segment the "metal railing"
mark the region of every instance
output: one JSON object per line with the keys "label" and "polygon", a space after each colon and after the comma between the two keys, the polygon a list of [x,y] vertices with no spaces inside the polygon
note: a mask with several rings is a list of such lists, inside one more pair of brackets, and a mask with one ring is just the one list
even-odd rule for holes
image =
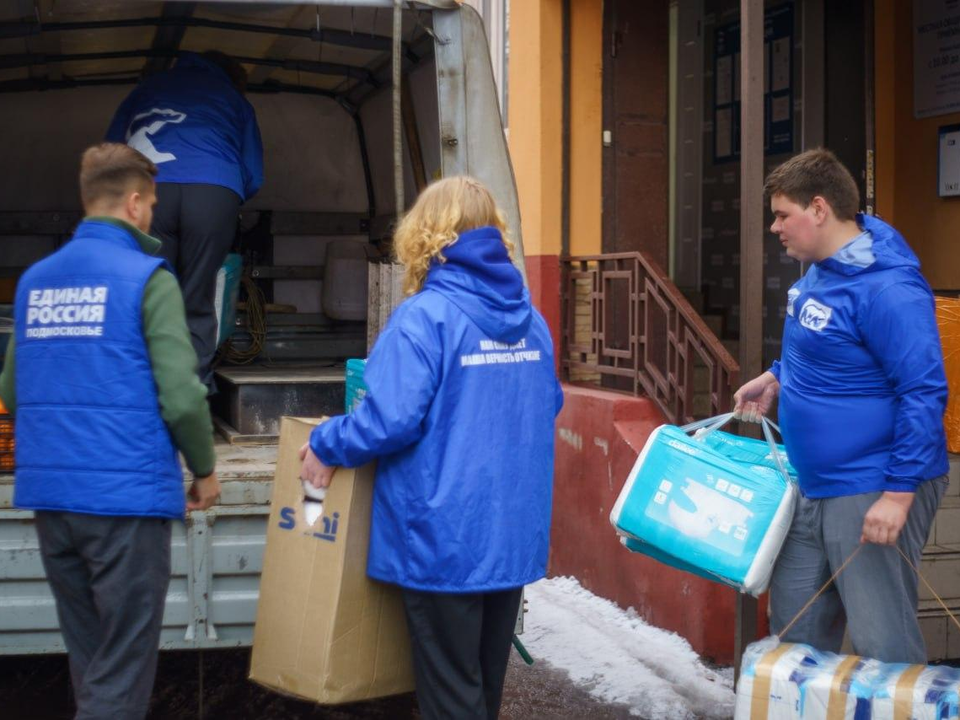
{"label": "metal railing", "polygon": [[613,390],[651,397],[674,424],[729,411],[739,374],[739,365],[667,275],[643,253],[636,252],[562,258],[561,321],[562,326],[561,367],[565,382],[595,384]]}

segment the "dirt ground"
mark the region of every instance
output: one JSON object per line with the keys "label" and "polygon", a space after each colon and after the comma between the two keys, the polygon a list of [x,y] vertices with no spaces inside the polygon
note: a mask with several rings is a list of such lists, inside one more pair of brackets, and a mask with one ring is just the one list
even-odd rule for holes
{"label": "dirt ground", "polygon": [[[162,652],[149,716],[150,720],[186,719],[329,720],[379,719],[402,720],[419,718],[415,696],[407,695],[337,707],[322,707],[280,696],[247,681],[249,649],[208,651],[202,654],[187,652]],[[620,720],[631,717],[626,708],[597,702],[583,689],[572,684],[565,674],[540,663],[528,667],[512,652],[501,714],[501,720],[587,718],[594,720]],[[70,720],[74,711],[65,656],[22,656],[0,658],[0,715],[6,720]],[[200,671],[201,661],[203,669],[201,692]]]}

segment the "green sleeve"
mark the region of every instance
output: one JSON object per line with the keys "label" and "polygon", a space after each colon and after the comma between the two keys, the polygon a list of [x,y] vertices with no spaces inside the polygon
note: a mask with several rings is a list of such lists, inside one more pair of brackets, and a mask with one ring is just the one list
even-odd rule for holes
{"label": "green sleeve", "polygon": [[15,349],[14,336],[11,334],[5,353],[3,370],[0,374],[0,398],[10,414],[14,416],[16,408],[15,367]]}
{"label": "green sleeve", "polygon": [[191,472],[198,477],[209,475],[215,468],[212,420],[206,398],[206,390],[196,374],[197,358],[190,339],[181,292],[174,276],[166,270],[158,269],[150,278],[144,292],[142,304],[143,330],[157,388],[162,417],[168,427],[175,444],[182,453]]}

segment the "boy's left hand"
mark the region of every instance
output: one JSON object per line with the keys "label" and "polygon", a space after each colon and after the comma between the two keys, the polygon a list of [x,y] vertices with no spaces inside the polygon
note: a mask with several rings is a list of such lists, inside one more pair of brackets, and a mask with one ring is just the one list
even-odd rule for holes
{"label": "boy's left hand", "polygon": [[865,516],[861,539],[861,543],[873,543],[883,545],[895,545],[907,518],[914,496],[913,492],[884,492],[881,496],[870,508]]}
{"label": "boy's left hand", "polygon": [[322,463],[310,447],[308,442],[301,447],[299,454],[302,464],[300,475],[300,479],[309,482],[316,488],[325,488],[329,487],[336,468],[328,466]]}

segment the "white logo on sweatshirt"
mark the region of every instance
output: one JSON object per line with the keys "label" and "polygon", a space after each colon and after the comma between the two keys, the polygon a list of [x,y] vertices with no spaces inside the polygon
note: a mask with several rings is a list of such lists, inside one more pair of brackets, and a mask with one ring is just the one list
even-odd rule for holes
{"label": "white logo on sweatshirt", "polygon": [[802,326],[814,331],[819,332],[823,330],[828,324],[833,312],[832,308],[824,305],[812,299],[808,299],[802,306],[799,317],[799,321]]}
{"label": "white logo on sweatshirt", "polygon": [[[186,119],[187,114],[170,109],[153,108],[149,111],[135,115],[127,132],[127,144],[144,155],[154,163],[159,164],[177,159],[173,153],[159,151],[153,143],[150,136],[155,136],[165,125],[182,123]],[[157,119],[138,128],[135,132],[130,133],[135,124],[144,119],[156,115],[162,116],[167,119]]]}

